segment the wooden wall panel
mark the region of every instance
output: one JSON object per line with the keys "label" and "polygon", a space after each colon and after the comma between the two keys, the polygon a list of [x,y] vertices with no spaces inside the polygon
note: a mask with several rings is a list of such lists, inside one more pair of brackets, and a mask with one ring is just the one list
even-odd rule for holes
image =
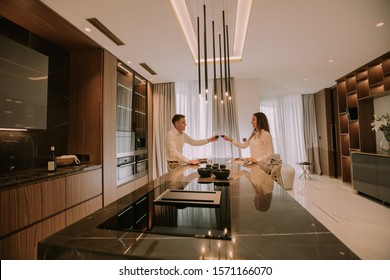
{"label": "wooden wall panel", "polygon": [[147,86],[147,97],[148,105],[147,103],[148,121],[148,151],[148,181],[152,181],[153,179],[153,149],[153,88],[152,84],[148,82]]}
{"label": "wooden wall panel", "polygon": [[116,161],[116,100],[117,68],[117,59],[113,55],[106,51],[105,50],[104,57],[103,104],[103,179],[103,204],[105,206],[117,199]]}
{"label": "wooden wall panel", "polygon": [[95,48],[99,48],[100,46],[86,35],[40,1],[34,0],[25,0],[21,1],[9,0],[0,0],[0,15],[31,32],[59,46],[64,49],[71,51]]}
{"label": "wooden wall panel", "polygon": [[80,154],[89,155],[90,161],[83,160],[87,164],[102,164],[102,154],[103,142],[102,120],[103,80],[102,76],[103,70],[103,49],[99,49],[87,51],[71,53],[70,58],[70,63],[69,117],[68,154]]}

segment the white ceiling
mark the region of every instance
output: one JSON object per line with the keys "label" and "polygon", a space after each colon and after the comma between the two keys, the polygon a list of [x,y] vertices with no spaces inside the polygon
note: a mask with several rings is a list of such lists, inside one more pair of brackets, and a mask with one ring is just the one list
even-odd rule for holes
{"label": "white ceiling", "polygon": [[[269,94],[275,94],[282,89],[292,93],[313,93],[335,84],[335,80],[374,59],[390,50],[390,0],[253,0],[252,8],[242,61],[231,64],[231,76],[240,79],[252,78],[271,85]],[[178,22],[168,0],[40,0],[124,62],[131,61],[130,67],[154,83],[197,80],[197,69]],[[125,42],[126,46],[117,46],[85,20],[95,16],[118,37]],[[146,63],[159,74],[152,76],[137,63]],[[375,27],[380,20],[386,23],[383,27]],[[84,31],[85,26],[91,28],[92,32],[88,33]],[[205,0],[195,0],[202,6]],[[214,0],[222,5],[224,1]],[[330,58],[335,62],[329,63]],[[234,12],[228,10],[227,14]],[[224,0],[227,2],[236,0]]]}

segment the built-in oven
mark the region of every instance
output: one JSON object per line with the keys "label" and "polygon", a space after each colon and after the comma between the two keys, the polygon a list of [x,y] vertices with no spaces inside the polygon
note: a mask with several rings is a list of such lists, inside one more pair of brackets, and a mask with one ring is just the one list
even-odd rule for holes
{"label": "built-in oven", "polygon": [[135,155],[136,161],[136,174],[141,174],[148,170],[148,155],[146,154]]}
{"label": "built-in oven", "polygon": [[129,156],[125,157],[122,157],[117,159],[117,185],[119,185],[127,182],[133,179],[135,175],[136,171],[136,164],[135,157],[133,156]]}

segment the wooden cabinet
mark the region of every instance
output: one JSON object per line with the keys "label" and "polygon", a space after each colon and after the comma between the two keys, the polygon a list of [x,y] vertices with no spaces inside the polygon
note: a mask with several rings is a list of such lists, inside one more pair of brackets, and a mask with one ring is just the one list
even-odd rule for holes
{"label": "wooden cabinet", "polygon": [[[101,164],[103,172],[103,204],[107,205],[118,198],[117,183],[117,169],[116,130],[130,127],[136,134],[137,142],[144,152],[138,151],[135,166],[140,166],[134,172],[143,171],[142,176],[148,175],[147,166],[148,160],[147,146],[147,130],[152,128],[148,126],[147,93],[147,87],[149,83],[135,72],[131,77],[133,84],[129,86],[117,77],[117,69],[126,69],[124,64],[119,67],[117,58],[110,53],[102,49],[94,49],[70,53],[70,81],[69,104],[69,126],[68,145],[68,153],[87,155],[88,160],[83,160],[89,164]],[[127,108],[117,112],[117,87],[118,83],[126,85],[122,89],[133,87],[133,99],[131,104],[127,102],[132,111]],[[127,123],[121,119],[127,116],[131,112],[131,120]],[[121,122],[117,128],[117,114]],[[118,101],[122,101],[120,93]],[[130,73],[134,72],[129,68]]]}
{"label": "wooden cabinet", "polygon": [[59,212],[65,208],[65,178],[60,178],[26,186],[5,191],[2,191],[0,195],[1,199],[0,205],[1,209],[0,232],[1,237],[16,231],[33,223],[39,221]]}
{"label": "wooden cabinet", "polygon": [[[117,175],[118,197],[120,197],[121,193],[125,188],[120,189],[123,185],[148,175],[149,166],[148,151],[148,89],[148,81],[135,72],[123,63],[118,61],[117,76],[116,119],[117,169]],[[131,186],[137,185],[136,183]]]}
{"label": "wooden cabinet", "polygon": [[338,111],[339,115],[340,143],[342,159],[341,162],[343,182],[351,182],[351,161],[350,157],[351,151],[359,151],[369,153],[376,153],[376,144],[375,133],[370,125],[373,120],[374,108],[373,103],[373,99],[389,94],[390,90],[390,51],[380,57],[359,68],[343,77],[337,80]]}
{"label": "wooden cabinet", "polygon": [[37,245],[39,241],[49,236],[97,210],[102,207],[102,171],[100,169],[85,172],[58,178],[38,183],[6,190],[0,192],[0,207],[1,211],[0,228],[0,249],[1,259],[35,259],[37,256]]}
{"label": "wooden cabinet", "polygon": [[102,193],[102,174],[101,169],[91,172],[87,172],[78,174],[71,176],[66,176],[65,199],[65,204],[66,208],[68,208],[79,204],[89,199],[97,196]]}
{"label": "wooden cabinet", "polygon": [[322,174],[337,177],[341,174],[340,167],[341,155],[340,155],[338,142],[339,136],[339,115],[337,107],[337,91],[336,86],[324,89],[314,94],[315,99],[316,119],[318,138],[318,143],[320,159]]}
{"label": "wooden cabinet", "polygon": [[390,203],[390,184],[389,175],[388,171],[390,167],[390,157],[385,155],[371,154],[367,153],[353,152],[352,156],[353,186],[356,191],[363,193],[387,203]]}

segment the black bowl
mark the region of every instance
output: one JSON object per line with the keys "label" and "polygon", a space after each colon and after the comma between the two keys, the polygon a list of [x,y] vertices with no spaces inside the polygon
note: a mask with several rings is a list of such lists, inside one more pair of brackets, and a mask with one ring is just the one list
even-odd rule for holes
{"label": "black bowl", "polygon": [[214,174],[217,179],[221,180],[226,179],[228,178],[230,174],[230,170],[228,169],[216,169],[215,171],[214,169]]}
{"label": "black bowl", "polygon": [[210,168],[198,168],[197,170],[200,176],[203,177],[210,177],[212,173],[212,169]]}

